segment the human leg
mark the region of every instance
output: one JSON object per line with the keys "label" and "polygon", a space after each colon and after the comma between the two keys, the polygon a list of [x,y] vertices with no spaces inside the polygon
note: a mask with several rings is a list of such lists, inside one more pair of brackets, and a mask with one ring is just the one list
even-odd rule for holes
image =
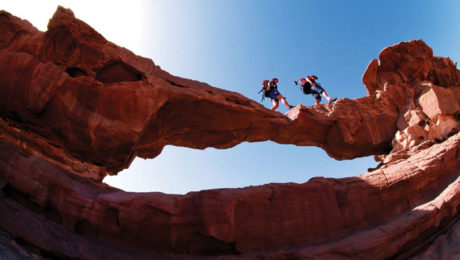
{"label": "human leg", "polygon": [[324,90],[320,93],[328,100],[330,100],[330,98],[326,91]]}
{"label": "human leg", "polygon": [[318,95],[314,96],[317,98],[315,99],[321,99],[320,93],[321,94],[328,100],[330,100],[330,98],[327,94],[326,92],[319,83],[318,83],[313,86],[312,87],[312,91]]}
{"label": "human leg", "polygon": [[327,93],[326,94],[326,90],[325,92],[323,89],[322,94],[329,102],[330,103],[334,102],[338,99],[337,98],[333,98],[329,97]]}
{"label": "human leg", "polygon": [[329,103],[333,102],[337,100],[337,98],[331,98],[327,93],[318,82],[315,87],[317,92],[322,94],[329,102]]}
{"label": "human leg", "polygon": [[280,99],[281,101],[287,108],[291,109],[293,107],[291,106],[290,106],[286,100],[286,98],[280,94],[278,97],[279,101]]}
{"label": "human leg", "polygon": [[278,100],[274,99],[272,99],[273,108],[272,106],[271,110],[276,110],[278,108],[279,104]]}
{"label": "human leg", "polygon": [[319,104],[321,101],[321,97],[320,93],[316,91],[312,88],[312,93],[311,93],[315,99],[316,100],[316,104]]}

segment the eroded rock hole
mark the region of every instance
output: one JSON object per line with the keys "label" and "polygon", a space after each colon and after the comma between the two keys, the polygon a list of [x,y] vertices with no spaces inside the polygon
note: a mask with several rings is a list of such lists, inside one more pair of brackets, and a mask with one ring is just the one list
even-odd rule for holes
{"label": "eroded rock hole", "polygon": [[139,81],[143,79],[143,74],[134,68],[127,64],[120,61],[114,61],[110,62],[100,69],[96,71],[96,79],[104,83],[128,82]]}
{"label": "eroded rock hole", "polygon": [[88,221],[84,219],[81,219],[76,222],[74,229],[76,233],[87,236],[94,237],[96,236],[97,232],[95,227]]}
{"label": "eroded rock hole", "polygon": [[88,76],[87,72],[84,70],[80,68],[76,67],[69,67],[65,70],[71,77]]}
{"label": "eroded rock hole", "polygon": [[52,202],[48,202],[45,206],[43,210],[44,215],[49,219],[50,219],[55,222],[60,223],[62,223],[62,218],[59,212],[56,207]]}
{"label": "eroded rock hole", "polygon": [[236,248],[235,242],[226,243],[217,239],[213,237],[204,235],[199,233],[195,233],[192,240],[191,244],[189,244],[187,249],[187,253],[191,254],[206,255],[221,255],[226,254],[233,255],[237,255],[241,254]]}
{"label": "eroded rock hole", "polygon": [[22,205],[35,212],[40,212],[40,207],[33,199],[31,195],[25,192],[23,192],[12,185],[11,186],[8,182],[3,188],[3,192],[6,196],[7,197],[12,199]]}

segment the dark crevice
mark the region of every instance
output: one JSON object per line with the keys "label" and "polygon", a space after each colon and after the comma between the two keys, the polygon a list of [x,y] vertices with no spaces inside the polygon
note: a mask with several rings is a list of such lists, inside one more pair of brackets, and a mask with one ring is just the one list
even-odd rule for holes
{"label": "dark crevice", "polygon": [[460,112],[456,112],[453,116],[456,121],[460,121]]}
{"label": "dark crevice", "polygon": [[65,70],[71,77],[88,76],[88,73],[84,70],[80,68],[76,67],[69,67]]}
{"label": "dark crevice", "polygon": [[183,88],[190,88],[187,86],[185,86],[177,83],[173,81],[168,79],[164,79],[166,82],[176,87]]}
{"label": "dark crevice", "polygon": [[111,61],[101,68],[95,71],[96,73],[96,80],[100,81],[104,83],[130,82],[140,81],[145,78],[143,74],[133,67],[121,61]]}
{"label": "dark crevice", "polygon": [[42,254],[40,253],[41,249],[36,246],[28,242],[20,237],[15,237],[17,238],[13,238],[13,239],[17,244],[18,245],[24,249],[29,252],[31,252],[37,255],[38,255]]}
{"label": "dark crevice", "polygon": [[[448,233],[451,228],[460,220],[460,215],[457,214],[452,217],[446,217],[442,218],[440,224],[436,227],[434,226],[422,232],[414,239],[410,241],[400,249],[398,253],[388,259],[407,259],[425,251],[434,241],[442,235]],[[456,211],[460,210],[460,206],[458,206]]]}
{"label": "dark crevice", "polygon": [[241,98],[234,96],[229,96],[224,99],[228,102],[229,102],[244,106],[248,107],[252,107],[251,102],[249,100],[245,100]]}
{"label": "dark crevice", "polygon": [[11,199],[26,207],[31,210],[35,212],[40,212],[41,210],[39,205],[35,203],[31,200],[31,195],[23,192],[17,189],[8,183],[4,186],[3,191],[6,197]]}
{"label": "dark crevice", "polygon": [[147,204],[146,207],[147,209],[151,210],[160,215],[167,216],[171,216],[173,215],[169,212],[163,209],[156,207],[152,205]]}
{"label": "dark crevice", "polygon": [[104,218],[107,223],[113,223],[118,227],[120,227],[119,214],[119,210],[116,208],[110,207],[112,208],[107,208],[105,211],[105,216]]}
{"label": "dark crevice", "polygon": [[44,215],[49,219],[60,224],[61,222],[62,224],[62,218],[59,212],[50,200],[45,206],[43,210]]}
{"label": "dark crevice", "polygon": [[[100,231],[98,226],[86,219],[82,218],[82,219],[77,220],[74,227],[75,232],[84,236],[87,236],[92,238],[96,238],[98,235]],[[115,230],[119,230],[121,225],[120,223],[119,216],[119,210],[116,208],[111,207],[106,209],[105,210],[102,217],[107,226],[109,226]]]}
{"label": "dark crevice", "polygon": [[74,229],[76,233],[84,236],[93,237],[93,238],[96,237],[97,233],[95,227],[88,221],[84,219],[81,219],[76,222]]}
{"label": "dark crevice", "polygon": [[14,239],[15,242],[26,251],[35,255],[43,257],[43,259],[61,260],[62,259],[79,259],[67,256],[57,252],[52,252],[52,251],[41,248],[19,237],[18,237]]}
{"label": "dark crevice", "polygon": [[191,242],[188,246],[187,253],[197,255],[217,256],[218,255],[240,255],[241,253],[236,248],[235,242],[227,243],[216,238],[211,236],[204,235],[200,233],[195,233]]}
{"label": "dark crevice", "polygon": [[274,187],[270,187],[271,191],[270,197],[268,199],[269,203],[272,203],[275,197],[275,194],[276,192]]}
{"label": "dark crevice", "polygon": [[46,250],[42,250],[41,248],[40,253],[40,255],[44,257],[46,259],[53,259],[60,260],[64,259],[69,260],[76,260],[81,258],[71,257],[54,252],[53,252]]}
{"label": "dark crevice", "polygon": [[[7,236],[4,238],[7,238],[9,243],[17,250],[22,253],[16,258],[6,258],[9,259],[26,259],[26,255],[28,260],[29,259],[81,259],[79,258],[70,257],[57,252],[50,251],[49,249],[44,249],[36,245],[33,241],[29,241],[26,239],[19,236],[15,236],[11,234],[5,230],[0,229],[0,236]],[[0,245],[0,259],[4,259],[5,255],[3,253]],[[7,252],[6,252],[8,256],[13,256]]]}

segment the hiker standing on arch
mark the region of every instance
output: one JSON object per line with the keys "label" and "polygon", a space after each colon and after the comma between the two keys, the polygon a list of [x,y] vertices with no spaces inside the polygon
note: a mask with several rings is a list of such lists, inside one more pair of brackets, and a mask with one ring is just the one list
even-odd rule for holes
{"label": "hiker standing on arch", "polygon": [[305,94],[311,94],[315,97],[316,101],[316,105],[320,103],[321,101],[321,94],[331,103],[335,102],[338,98],[330,98],[328,94],[326,92],[317,81],[318,77],[314,75],[310,75],[312,76],[307,76],[304,78],[300,78],[299,81],[294,81],[297,86],[299,83],[302,90]]}
{"label": "hiker standing on arch", "polygon": [[268,85],[265,91],[267,92],[268,90],[268,97],[270,97],[272,101],[273,106],[271,109],[271,110],[275,110],[278,108],[279,104],[279,100],[289,109],[293,108],[294,106],[289,105],[287,102],[285,97],[281,95],[281,94],[278,90],[278,85],[277,87],[278,80],[277,78],[273,78],[272,80],[268,82]]}

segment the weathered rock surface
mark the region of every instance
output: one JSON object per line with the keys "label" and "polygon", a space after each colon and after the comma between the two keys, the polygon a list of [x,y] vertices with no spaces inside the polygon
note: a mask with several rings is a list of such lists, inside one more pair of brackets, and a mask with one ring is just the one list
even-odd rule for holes
{"label": "weathered rock surface", "polygon": [[[176,77],[164,72],[150,60],[138,56],[109,42],[85,23],[75,18],[69,9],[58,8],[45,33],[41,32],[25,21],[0,10],[0,209],[0,256],[21,259],[48,257],[55,258],[108,259],[199,258],[207,255],[243,259],[371,258],[375,259],[420,257],[442,258],[458,256],[458,230],[460,203],[460,111],[460,72],[449,58],[433,57],[433,51],[421,40],[400,43],[385,49],[369,65],[362,78],[369,96],[353,100],[342,98],[335,103],[312,107],[298,106],[284,115],[266,109],[259,104],[237,93],[215,88],[204,83]],[[274,184],[238,189],[217,189],[178,195],[155,193],[127,193],[100,183],[103,177],[128,167],[135,156],[154,158],[168,144],[197,148],[229,148],[244,141],[253,142],[271,140],[283,144],[312,145],[320,147],[337,160],[373,155],[382,162],[378,168],[358,177],[338,179],[315,178],[304,184]]]}

